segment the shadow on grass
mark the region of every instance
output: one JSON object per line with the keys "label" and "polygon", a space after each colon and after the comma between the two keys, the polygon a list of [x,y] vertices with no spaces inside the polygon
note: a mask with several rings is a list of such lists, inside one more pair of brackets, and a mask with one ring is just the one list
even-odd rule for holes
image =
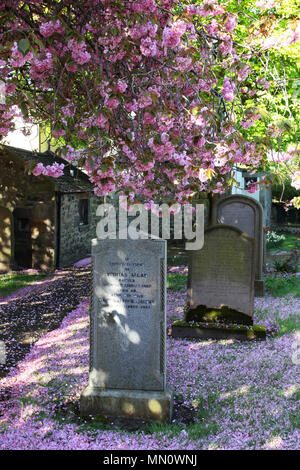
{"label": "shadow on grass", "polygon": [[[55,407],[53,417],[59,424],[76,424],[78,427],[78,432],[87,433],[85,432],[96,433],[100,430],[107,431],[121,431],[134,433],[138,431],[147,433],[147,434],[172,432],[173,435],[177,435],[188,426],[193,425],[198,416],[196,411],[180,403],[175,403],[173,408],[172,423],[168,424],[163,424],[141,419],[106,417],[100,414],[92,417],[81,417],[80,414],[79,402],[71,402]],[[38,416],[43,419],[44,412],[40,412]]]}

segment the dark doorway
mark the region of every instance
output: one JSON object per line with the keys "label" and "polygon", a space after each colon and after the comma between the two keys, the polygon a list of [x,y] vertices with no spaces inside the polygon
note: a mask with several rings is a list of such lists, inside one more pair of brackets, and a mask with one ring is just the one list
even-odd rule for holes
{"label": "dark doorway", "polygon": [[79,224],[82,225],[88,225],[88,219],[89,213],[88,215],[89,203],[89,199],[80,199],[79,202],[79,213],[80,219]]}
{"label": "dark doorway", "polygon": [[0,207],[0,272],[4,272],[9,270],[11,265],[11,222],[10,211],[4,207]]}
{"label": "dark doorway", "polygon": [[17,208],[14,212],[14,264],[16,269],[21,268],[32,268],[32,251],[31,228],[31,210],[24,208]]}

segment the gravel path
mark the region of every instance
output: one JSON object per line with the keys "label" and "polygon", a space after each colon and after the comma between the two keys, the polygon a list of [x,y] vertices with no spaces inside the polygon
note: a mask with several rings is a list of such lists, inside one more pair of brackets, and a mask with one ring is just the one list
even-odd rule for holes
{"label": "gravel path", "polygon": [[41,284],[28,287],[25,295],[16,297],[12,296],[6,300],[1,299],[0,306],[0,340],[5,343],[6,360],[4,365],[0,363],[0,377],[5,376],[9,371],[13,367],[25,356],[30,349],[32,344],[36,342],[42,334],[58,328],[65,315],[72,310],[83,300],[89,295],[91,278],[90,266],[84,266],[60,270],[58,274]]}

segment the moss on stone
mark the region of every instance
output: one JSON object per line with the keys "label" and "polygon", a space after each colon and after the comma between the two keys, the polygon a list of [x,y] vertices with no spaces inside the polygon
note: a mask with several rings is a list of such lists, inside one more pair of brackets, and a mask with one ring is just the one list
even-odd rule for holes
{"label": "moss on stone", "polygon": [[258,332],[262,331],[260,332],[265,332],[267,331],[265,326],[264,325],[254,324],[253,327],[254,331]]}
{"label": "moss on stone", "polygon": [[222,306],[221,308],[208,308],[204,305],[200,305],[193,309],[191,308],[186,309],[185,318],[186,322],[195,321],[200,322],[233,323],[250,325],[253,323],[252,318],[244,313],[226,306]]}
{"label": "moss on stone", "polygon": [[230,333],[244,333],[248,339],[265,338],[267,331],[265,326],[256,324],[254,325],[239,325],[235,323],[231,324],[227,324],[214,322],[213,323],[201,322],[190,322],[179,320],[173,321],[172,327],[193,328],[197,329],[210,330],[214,330],[222,331]]}

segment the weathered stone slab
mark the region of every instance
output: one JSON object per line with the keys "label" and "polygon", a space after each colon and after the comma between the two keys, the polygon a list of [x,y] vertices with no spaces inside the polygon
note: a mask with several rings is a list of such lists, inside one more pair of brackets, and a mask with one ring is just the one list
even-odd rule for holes
{"label": "weathered stone slab", "polygon": [[177,321],[172,324],[172,337],[177,338],[204,339],[235,339],[244,341],[255,340],[265,340],[267,331],[265,327],[261,325],[224,325],[209,323],[211,324],[197,323],[188,323]]}
{"label": "weathered stone slab", "polygon": [[[89,384],[81,398],[81,414],[101,413],[113,416],[125,416],[142,417],[143,412],[147,420],[151,414],[150,400],[158,400],[157,409],[161,406],[161,413],[152,413],[154,419],[169,420],[170,409],[166,403],[171,403],[170,393],[166,388],[166,353],[165,349],[166,329],[165,303],[166,299],[166,241],[162,240],[93,240],[92,247],[93,273],[93,297],[91,307],[91,332]],[[124,408],[124,403],[131,403],[130,407]],[[153,392],[158,392],[154,399]],[[111,402],[111,413],[109,408]]]}
{"label": "weathered stone slab", "polygon": [[213,209],[212,218],[213,224],[222,224],[231,225],[237,227],[249,235],[254,238],[255,275],[255,295],[260,296],[264,296],[263,266],[264,260],[264,242],[263,219],[263,210],[261,204],[253,198],[242,195],[232,195],[216,200],[213,205]]}
{"label": "weathered stone slab", "polygon": [[191,321],[218,322],[222,321],[249,324],[253,323],[255,262],[253,257],[254,249],[254,239],[234,226],[220,224],[212,226],[205,231],[204,246],[201,250],[193,252],[190,257],[187,298],[187,310],[185,316],[185,321]]}
{"label": "weathered stone slab", "polygon": [[155,420],[153,421],[169,422],[172,416],[173,402],[173,393],[167,390],[161,392],[157,391],[121,390],[101,390],[91,387],[87,387],[84,391],[81,397],[81,415],[84,416],[102,414],[108,417],[125,417],[134,419]]}

